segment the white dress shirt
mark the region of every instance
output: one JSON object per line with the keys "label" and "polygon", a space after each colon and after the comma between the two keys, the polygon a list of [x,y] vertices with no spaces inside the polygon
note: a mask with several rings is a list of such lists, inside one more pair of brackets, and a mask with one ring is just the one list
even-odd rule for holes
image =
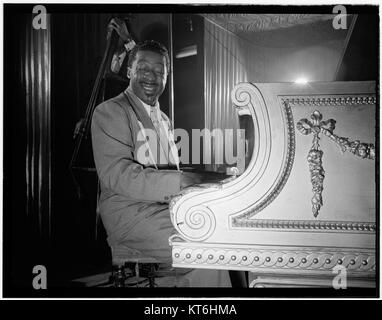
{"label": "white dress shirt", "polygon": [[[167,120],[162,117],[162,113],[160,109],[160,105],[158,100],[154,106],[150,106],[137,97],[143,105],[147,113],[152,121],[155,128],[160,141],[161,150],[160,151],[160,161],[165,159],[168,164],[176,166],[179,171],[179,160],[178,151],[174,140],[174,136],[171,128],[171,124]],[[155,118],[158,120],[156,124]],[[153,157],[152,152],[150,157]],[[142,124],[139,125],[143,128]],[[158,161],[153,160],[157,163]]]}

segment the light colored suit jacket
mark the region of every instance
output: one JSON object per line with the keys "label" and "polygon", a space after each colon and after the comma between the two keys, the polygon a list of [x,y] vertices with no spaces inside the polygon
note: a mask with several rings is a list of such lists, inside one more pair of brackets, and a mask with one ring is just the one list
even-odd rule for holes
{"label": "light colored suit jacket", "polygon": [[[168,207],[169,200],[180,191],[181,172],[176,170],[160,170],[150,167],[146,167],[139,162],[137,155],[144,142],[137,138],[140,130],[139,119],[145,129],[155,130],[147,113],[139,99],[126,91],[118,96],[104,102],[96,107],[92,119],[91,133],[95,164],[100,181],[101,191],[98,207],[104,225],[108,235],[108,243],[112,245],[124,242],[129,236],[129,232],[135,224],[151,215]],[[169,122],[168,118],[162,113],[164,119]]]}

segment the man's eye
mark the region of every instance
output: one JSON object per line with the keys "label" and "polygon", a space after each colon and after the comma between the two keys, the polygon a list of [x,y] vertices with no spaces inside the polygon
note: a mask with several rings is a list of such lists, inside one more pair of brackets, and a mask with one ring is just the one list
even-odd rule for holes
{"label": "man's eye", "polygon": [[140,73],[147,74],[151,72],[153,72],[156,76],[161,77],[163,77],[164,73],[163,70],[151,70],[150,68],[144,67],[138,67],[137,69]]}
{"label": "man's eye", "polygon": [[149,71],[151,70],[146,67],[139,67],[137,68],[138,70],[139,71],[143,73],[146,73],[151,72]]}

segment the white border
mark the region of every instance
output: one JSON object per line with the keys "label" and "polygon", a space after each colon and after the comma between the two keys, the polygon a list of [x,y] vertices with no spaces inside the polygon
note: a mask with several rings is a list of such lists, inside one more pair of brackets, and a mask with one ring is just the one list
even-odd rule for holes
{"label": "white border", "polygon": [[[200,0],[196,2],[182,1],[176,1],[168,0],[164,2],[160,1],[150,1],[142,0],[138,2],[122,0],[109,2],[103,1],[82,1],[74,3],[71,1],[58,1],[54,0],[34,1],[29,0],[25,1],[14,1],[1,1],[1,6],[0,21],[2,21],[0,28],[0,45],[1,49],[0,58],[0,72],[4,80],[3,67],[3,34],[4,12],[3,8],[4,3],[9,4],[42,4],[47,3],[52,4],[94,4],[92,3],[109,5],[116,4],[162,4],[169,5],[173,4],[196,5],[239,5],[266,5],[270,6],[279,5],[335,5],[339,4],[346,5],[375,5],[379,6],[380,1],[376,0],[358,1],[359,0],[336,1],[328,0],[324,1],[298,0],[293,1],[267,0],[252,1],[244,0],[230,0],[229,4],[225,3],[221,0]],[[156,297],[144,298],[42,298],[3,298],[3,285],[2,281],[3,277],[3,245],[4,241],[2,232],[3,228],[3,135],[3,92],[4,88],[2,84],[0,91],[0,130],[1,134],[0,147],[1,158],[0,161],[0,176],[1,180],[0,191],[1,195],[0,204],[0,233],[1,237],[0,256],[0,299],[9,300],[103,300],[139,300],[150,301],[173,300],[195,301],[228,300],[236,301],[255,300],[322,300],[347,300],[351,301],[358,300],[366,301],[377,300],[381,300],[381,298],[342,298],[338,297],[324,298],[280,298],[274,297],[270,298],[250,297],[190,297],[192,298],[184,297],[170,297],[160,298]],[[382,252],[381,248],[379,248],[380,257]],[[380,19],[380,31],[382,23]],[[381,293],[381,282],[380,284],[380,295]],[[382,123],[380,118],[380,128]]]}

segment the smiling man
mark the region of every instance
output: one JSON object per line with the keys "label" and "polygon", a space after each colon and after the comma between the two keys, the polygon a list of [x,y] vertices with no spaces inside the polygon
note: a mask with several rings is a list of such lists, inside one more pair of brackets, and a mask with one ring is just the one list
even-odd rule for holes
{"label": "smiling man", "polygon": [[[130,80],[129,89],[139,98],[145,103],[151,106],[155,106],[158,102],[158,98],[162,93],[165,87],[167,77],[168,63],[165,53],[165,49],[158,45],[157,49],[159,52],[144,50],[146,51],[139,51],[139,47],[135,47],[131,55],[133,61],[130,61],[127,75]],[[155,43],[150,43],[151,47]],[[163,49],[163,55],[160,53]]]}
{"label": "smiling man", "polygon": [[[128,88],[118,96],[104,102],[95,109],[92,120],[92,140],[95,163],[100,182],[101,192],[98,207],[102,220],[108,235],[108,242],[111,247],[124,246],[137,250],[160,261],[164,266],[171,267],[172,259],[168,239],[175,231],[171,221],[168,205],[172,197],[179,193],[181,189],[202,182],[199,175],[180,171],[177,151],[173,138],[171,124],[168,118],[160,109],[158,99],[165,89],[170,62],[167,50],[162,44],[154,41],[146,41],[135,46],[129,55],[127,76],[130,80]],[[205,282],[207,286],[216,286],[221,284],[222,276],[216,273],[215,282]],[[139,156],[143,149],[145,155],[150,154],[149,161]],[[230,282],[225,280],[225,284],[229,286]],[[210,271],[208,278],[213,279]]]}

